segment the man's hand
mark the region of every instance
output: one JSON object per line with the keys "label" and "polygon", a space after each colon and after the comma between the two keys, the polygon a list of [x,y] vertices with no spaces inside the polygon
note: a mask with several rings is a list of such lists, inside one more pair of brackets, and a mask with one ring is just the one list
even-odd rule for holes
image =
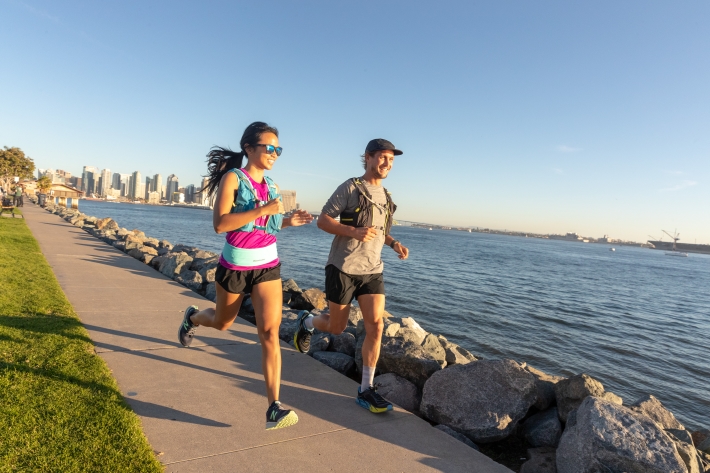
{"label": "man's hand", "polygon": [[372,227],[354,227],[355,233],[353,237],[358,240],[363,242],[367,242],[373,240],[378,234],[378,230]]}
{"label": "man's hand", "polygon": [[290,226],[299,226],[311,223],[313,221],[313,217],[310,213],[305,210],[297,210],[293,212],[290,218]]}
{"label": "man's hand", "polygon": [[408,248],[401,244],[402,243],[396,242],[393,248],[396,253],[397,253],[400,260],[404,260],[408,258],[409,251]]}
{"label": "man's hand", "polygon": [[284,207],[282,202],[279,197],[277,197],[261,207],[262,211],[264,215],[268,215],[283,214],[284,212]]}

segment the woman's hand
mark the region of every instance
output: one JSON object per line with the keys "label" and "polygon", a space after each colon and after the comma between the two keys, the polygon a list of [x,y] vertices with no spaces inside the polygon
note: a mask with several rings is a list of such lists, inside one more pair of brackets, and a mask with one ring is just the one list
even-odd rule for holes
{"label": "woman's hand", "polygon": [[264,216],[265,215],[269,215],[284,214],[284,206],[279,196],[266,204],[260,208]]}
{"label": "woman's hand", "polygon": [[308,212],[304,210],[297,210],[293,212],[290,218],[284,220],[284,226],[300,226],[305,225],[311,223],[314,219],[312,215]]}

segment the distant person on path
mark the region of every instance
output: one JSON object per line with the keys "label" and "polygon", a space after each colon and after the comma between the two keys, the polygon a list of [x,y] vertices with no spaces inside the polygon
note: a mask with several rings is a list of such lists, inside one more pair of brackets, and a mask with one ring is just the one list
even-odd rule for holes
{"label": "distant person on path", "polygon": [[381,255],[383,244],[391,247],[403,261],[408,258],[409,249],[392,237],[390,232],[396,207],[387,191],[381,184],[391,170],[395,156],[403,154],[390,142],[383,139],[376,139],[369,142],[362,157],[365,173],[362,177],[349,179],[338,187],[323,208],[317,222],[318,227],[328,233],[335,235],[325,270],[326,296],[329,302],[329,313],[323,313],[315,317],[304,310],[299,313],[297,329],[294,338],[295,347],[302,353],[309,351],[312,329],[339,335],[346,328],[352,299],[357,299],[364,319],[366,337],[362,349],[363,365],[362,380],[356,398],[358,404],[374,413],[380,413],[392,410],[392,405],[378,393],[373,383],[377,361],[379,357],[385,304],[385,293]]}
{"label": "distant person on path", "polygon": [[15,206],[18,207],[22,207],[23,201],[23,197],[22,199],[23,194],[23,190],[21,185],[17,185],[15,189],[15,195],[14,193],[15,201]]}
{"label": "distant person on path", "polygon": [[[281,357],[279,331],[282,315],[282,284],[276,244],[276,234],[283,227],[305,225],[314,219],[304,210],[296,210],[291,217],[283,218],[284,208],[276,185],[264,173],[272,168],[282,151],[279,145],[278,130],[262,122],[254,122],[246,128],[240,142],[241,152],[235,152],[217,146],[208,153],[208,182],[206,189],[210,196],[216,193],[213,215],[213,225],[217,233],[227,232],[226,240],[215,276],[216,284],[216,307],[200,311],[195,305],[186,309],[178,334],[180,343],[186,347],[191,344],[196,327],[202,326],[225,330],[231,326],[237,315],[246,294],[251,294],[262,351],[262,367],[269,405],[266,414],[266,430],[291,426],[299,421],[295,411],[283,408],[279,400],[281,373]],[[247,164],[242,168],[243,156],[247,156]]]}

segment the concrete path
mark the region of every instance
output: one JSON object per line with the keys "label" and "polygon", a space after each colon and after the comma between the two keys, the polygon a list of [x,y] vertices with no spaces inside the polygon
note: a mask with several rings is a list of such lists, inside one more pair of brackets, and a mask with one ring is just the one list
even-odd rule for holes
{"label": "concrete path", "polygon": [[281,401],[297,411],[300,421],[296,426],[269,432],[264,428],[267,403],[261,369],[261,352],[255,327],[238,319],[229,331],[221,332],[206,328],[199,329],[191,349],[182,348],[177,341],[177,330],[187,305],[210,306],[210,301],[39,207],[29,204],[23,208],[26,220],[63,289],[90,334],[97,352],[113,371],[124,397],[141,419],[145,434],[168,472],[296,471],[323,472],[402,471],[490,472],[501,473],[510,471],[402,409],[380,415],[372,414],[355,404],[356,383],[322,364],[282,343],[283,364]]}

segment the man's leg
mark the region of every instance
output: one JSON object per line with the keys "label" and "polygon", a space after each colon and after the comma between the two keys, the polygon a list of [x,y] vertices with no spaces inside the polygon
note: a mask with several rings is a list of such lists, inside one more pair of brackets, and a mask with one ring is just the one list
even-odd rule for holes
{"label": "man's leg", "polygon": [[331,301],[329,301],[329,312],[320,314],[311,319],[313,327],[320,331],[330,333],[334,335],[338,335],[342,333],[347,326],[351,304],[342,305]]}
{"label": "man's leg", "polygon": [[[358,302],[362,312],[366,333],[366,337],[362,347],[363,367],[363,373],[362,390],[366,389],[372,386],[372,381],[380,352],[381,340],[384,324],[383,319],[385,303],[385,294],[366,294],[358,296]],[[369,376],[365,380],[365,374]]]}

